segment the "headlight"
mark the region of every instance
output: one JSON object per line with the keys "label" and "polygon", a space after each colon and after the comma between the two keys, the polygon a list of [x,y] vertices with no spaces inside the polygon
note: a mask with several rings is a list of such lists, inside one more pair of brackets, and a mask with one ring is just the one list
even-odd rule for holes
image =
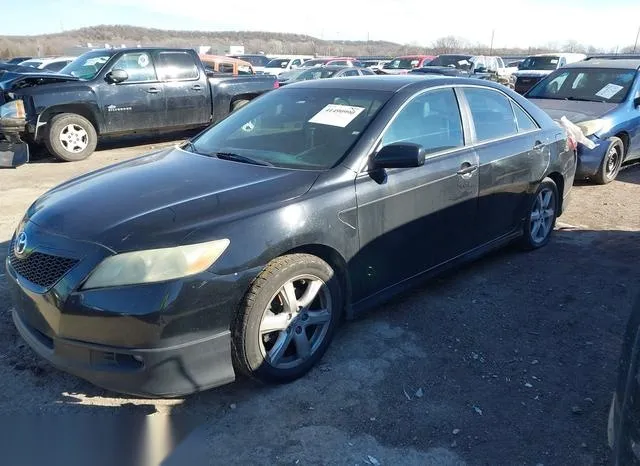
{"label": "headlight", "polygon": [[165,281],[197,274],[206,270],[221,256],[231,242],[227,239],[221,239],[216,241],[170,248],[155,249],[118,254],[104,259],[91,274],[82,289],[88,289]]}
{"label": "headlight", "polygon": [[585,136],[589,136],[603,129],[605,125],[605,121],[600,119],[593,120],[587,121],[577,124],[580,129],[581,129]]}
{"label": "headlight", "polygon": [[25,113],[24,102],[21,100],[15,100],[4,104],[0,106],[0,118],[25,118]]}

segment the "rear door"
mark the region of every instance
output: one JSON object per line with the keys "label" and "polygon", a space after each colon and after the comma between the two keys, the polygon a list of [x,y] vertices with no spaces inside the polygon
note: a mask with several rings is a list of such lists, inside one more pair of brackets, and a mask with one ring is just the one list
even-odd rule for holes
{"label": "rear door", "polygon": [[166,103],[162,84],[158,79],[152,58],[147,51],[123,53],[105,72],[117,69],[126,71],[129,79],[117,84],[111,84],[105,83],[97,86],[96,90],[105,121],[106,133],[128,132],[132,131],[155,128],[161,124],[166,111]]}
{"label": "rear door", "polygon": [[463,87],[462,94],[468,107],[472,124],[472,135],[479,158],[479,171],[478,238],[482,244],[517,230],[521,224],[522,217],[527,208],[530,197],[531,184],[545,168],[550,159],[549,151],[542,136],[542,132],[536,123],[519,105],[497,89],[474,87]]}
{"label": "rear door", "polygon": [[166,96],[167,108],[167,113],[162,125],[166,127],[179,127],[204,125],[209,124],[212,112],[211,97],[208,79],[197,64],[193,55],[185,51],[157,51],[154,56],[159,78],[163,82]]}
{"label": "rear door", "polygon": [[421,167],[388,169],[383,171],[363,171],[356,179],[356,191],[358,207],[358,221],[361,250],[352,263],[358,279],[354,294],[365,297],[449,260],[468,250],[473,243],[476,217],[478,189],[478,160],[473,148],[465,147],[465,138],[458,103],[452,88],[425,91],[415,96],[398,112],[383,135],[379,147],[398,142],[416,143],[422,145],[428,153],[425,164]]}

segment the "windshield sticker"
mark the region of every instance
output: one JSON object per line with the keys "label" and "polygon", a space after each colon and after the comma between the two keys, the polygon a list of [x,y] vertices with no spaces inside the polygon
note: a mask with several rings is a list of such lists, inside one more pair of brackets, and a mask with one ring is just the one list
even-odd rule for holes
{"label": "windshield sticker", "polygon": [[346,105],[328,104],[308,121],[312,123],[335,126],[344,128],[360,114],[366,108]]}
{"label": "windshield sticker", "polygon": [[467,65],[471,63],[465,59],[461,60],[460,59],[457,63],[460,65]]}
{"label": "windshield sticker", "polygon": [[621,90],[623,89],[623,86],[620,86],[615,84],[609,83],[594,95],[607,99],[610,99]]}
{"label": "windshield sticker", "polygon": [[551,59],[550,62],[552,64],[557,64],[559,60],[557,59]]}
{"label": "windshield sticker", "polygon": [[145,67],[149,64],[149,57],[145,54],[141,54],[138,59],[138,61],[137,61],[139,66],[144,68]]}
{"label": "windshield sticker", "polygon": [[419,60],[412,60],[411,62],[411,66],[417,66],[419,62]]}

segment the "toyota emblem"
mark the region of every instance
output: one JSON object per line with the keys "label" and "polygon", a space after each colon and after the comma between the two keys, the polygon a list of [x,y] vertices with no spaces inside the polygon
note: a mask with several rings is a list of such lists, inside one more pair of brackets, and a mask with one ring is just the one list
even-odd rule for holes
{"label": "toyota emblem", "polygon": [[17,237],[15,242],[14,249],[15,255],[19,257],[23,256],[26,250],[27,246],[27,236],[25,232],[23,230]]}

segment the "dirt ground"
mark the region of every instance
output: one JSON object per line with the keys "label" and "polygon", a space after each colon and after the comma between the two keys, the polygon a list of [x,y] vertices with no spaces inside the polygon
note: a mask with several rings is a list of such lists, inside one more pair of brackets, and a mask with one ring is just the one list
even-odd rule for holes
{"label": "dirt ground", "polygon": [[[439,278],[342,327],[320,366],[303,379],[285,386],[258,387],[244,380],[192,396],[173,400],[143,400],[110,393],[54,369],[34,355],[18,336],[9,317],[11,306],[4,283],[4,268],[0,269],[0,419],[14,419],[31,414],[57,422],[44,436],[59,446],[46,454],[56,464],[73,454],[76,460],[82,452],[96,464],[158,464],[173,446],[183,441],[164,464],[259,464],[546,465],[598,465],[607,463],[606,426],[622,333],[634,297],[640,291],[640,165],[626,168],[616,181],[606,186],[578,185],[549,246],[527,254],[509,248]],[[14,170],[0,170],[0,263],[4,264],[9,238],[28,205],[40,194],[64,180],[172,142],[143,141],[132,147],[108,146],[83,162],[64,164],[45,159]],[[131,434],[135,419],[143,421],[147,439],[164,439],[140,457],[109,461],[104,450],[99,463],[90,439],[100,435],[102,447]],[[24,454],[10,436],[0,440],[8,456]],[[70,436],[73,423],[82,426],[75,434],[73,446],[61,447]]]}

